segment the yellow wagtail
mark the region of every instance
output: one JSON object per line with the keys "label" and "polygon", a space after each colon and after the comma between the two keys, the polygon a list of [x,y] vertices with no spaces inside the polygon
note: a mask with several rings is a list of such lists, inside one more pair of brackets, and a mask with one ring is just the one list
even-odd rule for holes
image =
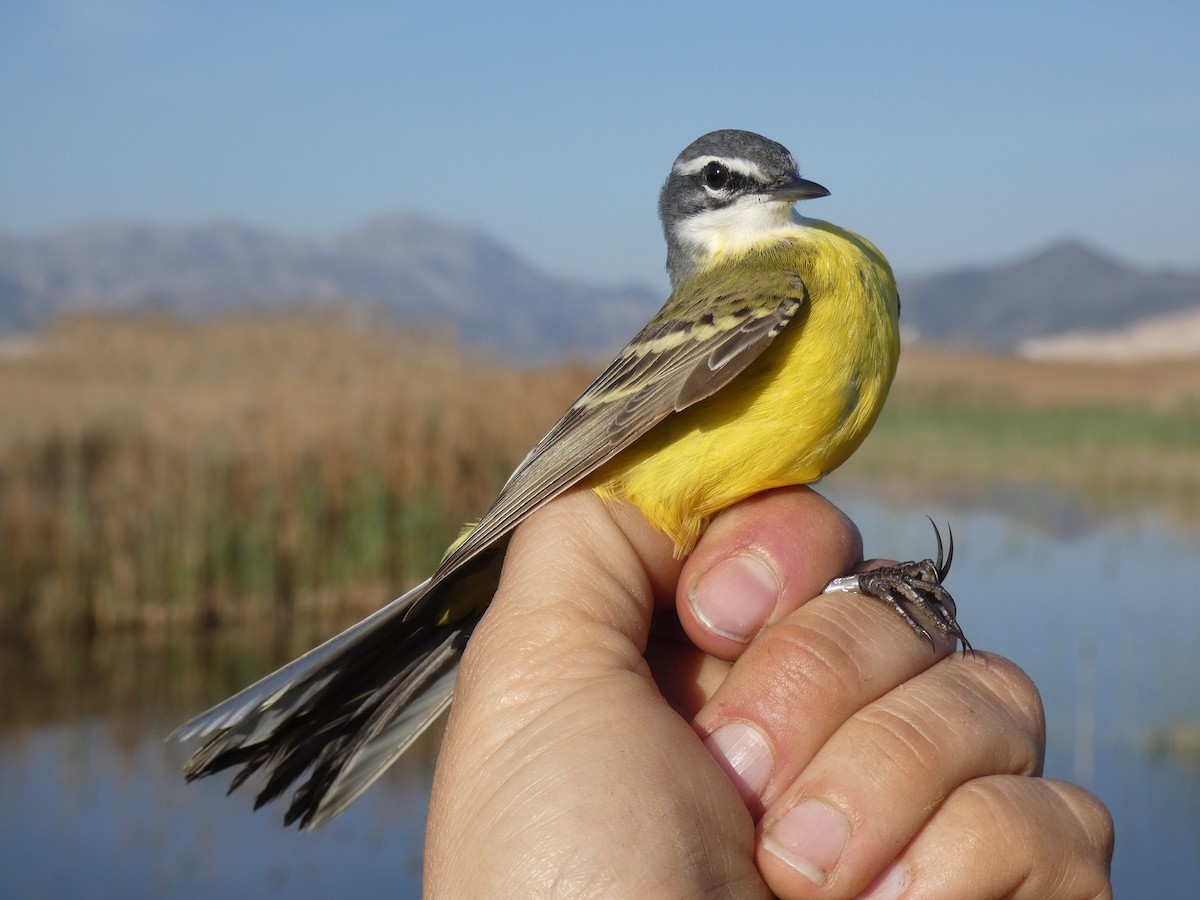
{"label": "yellow wagtail", "polygon": [[[686,555],[716,512],[768,488],[813,482],[842,463],[857,448],[874,423],[892,383],[899,355],[897,290],[888,262],[868,240],[830,224],[796,215],[794,202],[829,195],[824,187],[800,177],[794,157],[781,145],[749,132],[723,129],[698,138],[677,157],[660,193],[659,211],[668,248],[667,267],[673,290],[665,304],[517,467],[488,512],[451,547],[430,579],[341,634],[177,729],[174,738],[208,737],[184,768],[189,780],[241,764],[234,786],[262,767],[268,777],[256,805],[272,800],[306,770],[311,775],[296,791],[284,822],[312,828],[337,815],[378,777],[450,703],[461,650],[495,590],[509,534],[525,517],[574,484],[586,483],[608,500],[632,503]],[[946,573],[939,536],[938,558],[836,580],[828,590],[860,590],[888,603],[921,635],[930,637],[909,610],[921,608],[943,634],[961,638],[952,600],[940,585]]]}

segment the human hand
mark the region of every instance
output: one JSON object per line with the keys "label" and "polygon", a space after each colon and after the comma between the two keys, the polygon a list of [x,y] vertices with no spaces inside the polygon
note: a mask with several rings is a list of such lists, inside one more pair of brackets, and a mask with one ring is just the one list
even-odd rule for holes
{"label": "human hand", "polygon": [[1045,733],[1037,691],[1017,667],[993,655],[962,656],[941,642],[933,653],[884,605],[850,594],[817,595],[828,580],[854,567],[862,556],[857,532],[833,507],[808,489],[788,489],[755,497],[718,517],[685,563],[632,509],[604,505],[589,491],[574,491],[531,518],[513,537],[500,589],[466,652],[435,782],[429,817],[425,885],[428,896],[853,897],[871,889],[877,897],[1107,897],[1112,821],[1096,798],[1071,785],[1026,776],[1040,774]]}

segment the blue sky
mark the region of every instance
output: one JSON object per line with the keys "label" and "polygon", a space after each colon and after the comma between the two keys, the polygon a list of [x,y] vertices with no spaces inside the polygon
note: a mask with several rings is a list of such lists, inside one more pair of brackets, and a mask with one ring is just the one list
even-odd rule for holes
{"label": "blue sky", "polygon": [[405,208],[485,229],[546,270],[610,282],[632,279],[665,285],[654,201],[670,161],[693,137],[719,126],[755,129],[790,146],[805,173],[834,192],[804,209],[871,236],[904,274],[1014,257],[1060,237],[1076,236],[1137,265],[1200,266],[1200,4],[1193,2],[824,3],[434,2],[169,2],[165,0],[11,0],[0,10],[0,230],[29,234],[94,220],[135,219],[184,224],[226,219],[302,234],[332,233],[376,214]]}

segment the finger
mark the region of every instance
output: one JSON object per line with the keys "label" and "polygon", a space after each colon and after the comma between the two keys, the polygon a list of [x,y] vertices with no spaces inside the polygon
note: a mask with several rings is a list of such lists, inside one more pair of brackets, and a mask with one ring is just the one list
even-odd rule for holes
{"label": "finger", "polygon": [[496,595],[467,646],[458,673],[448,732],[454,733],[456,720],[476,717],[497,724],[489,736],[500,744],[525,723],[522,715],[489,715],[480,710],[512,709],[514,696],[529,710],[550,705],[572,684],[598,682],[615,672],[631,671],[645,676],[645,688],[652,689],[643,655],[656,594],[674,595],[674,578],[680,567],[669,541],[653,531],[640,515],[623,506],[606,504],[590,491],[570,492],[531,516],[512,536]]}
{"label": "finger", "polygon": [[775,801],[810,763],[827,741],[857,712],[951,653],[951,644],[940,638],[935,652],[883,603],[854,593],[830,593],[816,597],[782,621],[764,630],[734,665],[725,681],[696,717],[693,724],[716,759],[725,768],[753,812],[758,814]]}
{"label": "finger", "polygon": [[673,596],[679,567],[669,541],[654,532],[634,510],[601,502],[592,491],[576,491],[556,500],[525,522],[512,537],[500,586],[466,648],[435,776],[429,815],[430,883],[455,884],[454,860],[471,859],[484,882],[511,876],[530,884],[607,884],[622,851],[636,844],[638,860],[629,877],[642,881],[646,871],[668,883],[752,883],[765,893],[753,861],[754,826],[736,794],[684,720],[667,709],[642,655],[656,598]]}
{"label": "finger", "polygon": [[728,676],[732,663],[703,652],[696,647],[683,631],[674,611],[655,615],[645,656],[654,678],[666,700],[684,721],[691,721],[713,695]]}
{"label": "finger", "polygon": [[569,492],[533,515],[515,531],[506,553],[502,575],[492,603],[476,633],[497,634],[505,641],[570,653],[577,647],[590,645],[589,637],[574,627],[591,622],[615,629],[643,649],[656,596],[673,596],[681,562],[675,559],[670,541],[655,531],[632,506],[605,503],[591,490]]}
{"label": "finger", "polygon": [[[657,615],[652,626],[652,636],[646,652],[646,658],[665,698],[680,715],[689,720],[693,719],[719,688],[728,675],[732,663],[724,657],[717,657],[701,650],[685,631],[677,615]],[[895,560],[873,559],[858,564],[850,568],[850,572],[858,573],[872,568],[895,565]],[[709,550],[719,552],[720,542],[709,545]],[[811,585],[798,590],[799,596],[805,596]],[[822,588],[828,579],[823,579],[819,582]],[[853,523],[846,522],[853,529]]]}
{"label": "finger", "polygon": [[954,655],[915,677],[857,713],[831,737],[785,792],[769,806],[760,824],[759,865],[771,888],[782,896],[809,896],[815,884],[823,884],[833,896],[856,896],[926,824],[945,799],[963,785],[994,774],[1032,775],[1041,772],[1044,746],[1044,717],[1036,688],[1018,667],[999,657],[982,653],[972,656]]}
{"label": "finger", "polygon": [[971,781],[952,793],[902,853],[871,885],[864,896],[879,900],[902,896],[911,900],[973,896],[1006,897],[1015,900],[1088,900],[1112,897],[1110,874],[1115,832],[1110,812],[1095,796],[1077,786],[1065,782],[1009,776],[992,776]]}
{"label": "finger", "polygon": [[750,498],[717,515],[687,561],[679,579],[678,615],[690,639],[704,651],[725,659],[736,659],[764,625],[778,621],[821,591],[831,579],[846,572],[861,559],[861,537],[851,521],[823,497],[806,487],[777,489]]}

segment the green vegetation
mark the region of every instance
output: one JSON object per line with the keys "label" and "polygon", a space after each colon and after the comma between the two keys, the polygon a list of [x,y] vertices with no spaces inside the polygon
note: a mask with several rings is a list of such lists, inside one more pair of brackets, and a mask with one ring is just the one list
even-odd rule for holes
{"label": "green vegetation", "polygon": [[1129,491],[1141,491],[1154,496],[1193,492],[1200,486],[1200,416],[1185,420],[1150,410],[1092,407],[1032,409],[897,405],[884,411],[873,435],[852,465],[859,476],[885,477],[899,470],[914,479],[968,480],[977,478],[991,482],[1047,483],[1100,496],[1111,489],[1126,496]]}
{"label": "green vegetation", "polygon": [[[531,373],[465,352],[453,343],[346,318],[237,318],[195,326],[164,320],[71,319],[61,322],[22,353],[0,358],[0,628],[38,632],[108,632],[123,628],[162,629],[258,620],[344,618],[377,606],[426,573],[462,523],[478,515],[524,452],[588,381],[593,367],[564,365]],[[1087,369],[939,354],[910,347],[893,397],[873,435],[840,475],[894,491],[951,497],[999,484],[1044,486],[1078,493],[1100,507],[1125,508],[1136,498],[1166,499],[1193,526],[1200,505],[1200,365]]]}
{"label": "green vegetation", "polygon": [[574,393],[582,376],[565,367],[549,378],[463,354],[447,339],[433,340],[350,319],[236,319],[195,326],[160,320],[71,319],[42,337],[33,353],[0,361],[0,567],[0,620],[9,630],[95,632],[127,627],[185,627],[302,614],[307,621],[373,609],[428,571],[459,527],[488,504],[500,482]]}
{"label": "green vegetation", "polygon": [[1200,722],[1181,721],[1164,727],[1149,733],[1143,741],[1143,751],[1155,758],[1171,760],[1181,767],[1200,767]]}
{"label": "green vegetation", "polygon": [[[852,477],[902,485],[913,491],[950,497],[995,492],[1003,487],[1046,488],[1072,493],[1097,511],[1134,509],[1146,505],[1165,510],[1190,527],[1200,526],[1200,365],[1192,363],[1146,367],[1118,366],[1091,367],[1046,365],[1021,361],[957,357],[922,361],[919,356],[908,373],[902,370],[895,392],[868,441],[846,467]],[[955,385],[929,375],[928,368],[954,367],[962,376]]]}

